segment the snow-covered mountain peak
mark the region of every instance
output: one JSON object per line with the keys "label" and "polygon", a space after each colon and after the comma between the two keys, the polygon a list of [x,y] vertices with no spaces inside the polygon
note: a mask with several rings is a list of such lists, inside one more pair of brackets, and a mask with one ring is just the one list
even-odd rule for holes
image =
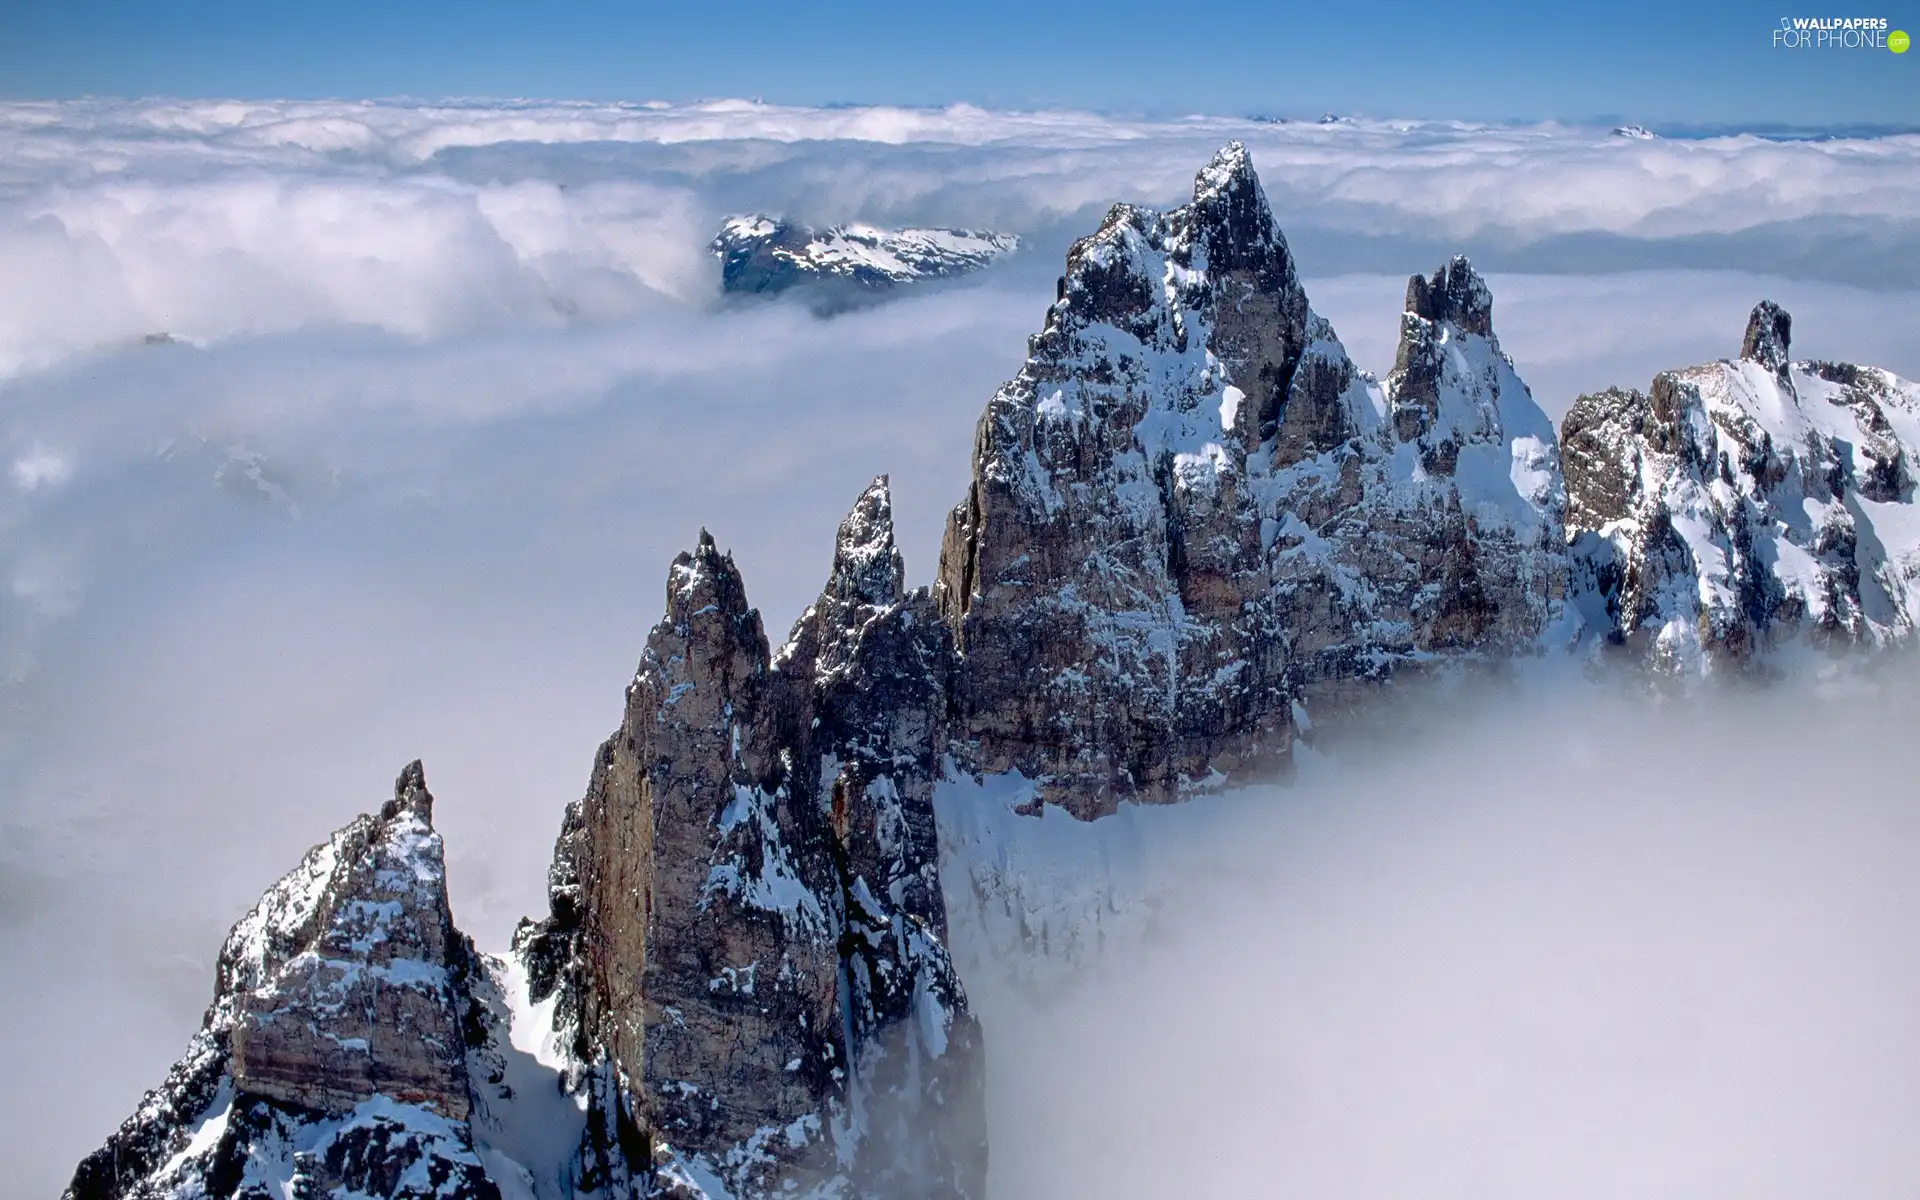
{"label": "snow-covered mountain peak", "polygon": [[1215,269],[1234,269],[1248,265],[1264,266],[1277,250],[1286,255],[1284,240],[1279,237],[1271,209],[1246,147],[1237,141],[1225,146],[1196,176],[1190,213],[1196,230],[1203,234],[1207,264]]}
{"label": "snow-covered mountain peak", "polygon": [[1314,314],[1245,148],[1230,144],[1197,174],[1193,202],[1163,214],[1122,204],[1070,251],[1059,295],[1019,374],[991,399],[977,432],[974,486],[950,519],[936,592],[964,657],[961,698],[977,762],[1047,778],[1046,795],[1081,815],[1098,815],[1125,797],[1168,799],[1286,755],[1300,706],[1347,699],[1361,683],[1446,652],[1530,645],[1557,613],[1564,571],[1554,430],[1491,337],[1491,293],[1463,259],[1418,284],[1403,369],[1382,385],[1357,370],[1328,322]]}
{"label": "snow-covered mountain peak", "polygon": [[400,1179],[413,1179],[410,1196],[494,1200],[500,1195],[475,1150],[468,1060],[470,988],[484,966],[451,922],[440,837],[431,826],[432,803],[419,762],[402,771],[393,795],[375,815],[362,816],[310,851],[232,930],[220,955],[215,998],[185,1055],[101,1150],[81,1162],[67,1195],[73,1200],[110,1200],[138,1196],[310,1195],[317,1197],[393,1194]]}
{"label": "snow-covered mountain peak", "polygon": [[1243,143],[1236,140],[1224,145],[1195,176],[1194,199],[1199,201],[1228,192],[1259,192],[1260,184],[1253,166],[1251,155]]}
{"label": "snow-covered mountain peak", "polygon": [[1920,512],[1914,504],[1912,463],[1920,445],[1920,387],[1881,370],[1844,363],[1790,361],[1790,316],[1776,304],[1762,301],[1751,314],[1740,357],[1659,374],[1647,392],[1616,389],[1579,398],[1562,424],[1572,503],[1573,565],[1596,604],[1588,620],[1659,669],[1688,675],[1759,663],[1767,649],[1806,638],[1820,645],[1876,644],[1908,638],[1920,616]]}
{"label": "snow-covered mountain peak", "polygon": [[721,551],[711,533],[702,527],[694,550],[677,554],[669,569],[667,620],[683,629],[697,622],[750,622],[757,632],[759,624],[758,613],[748,602],[743,581],[730,553]]}
{"label": "snow-covered mountain peak", "polygon": [[1521,531],[1529,538],[1559,528],[1564,500],[1555,430],[1498,344],[1492,325],[1493,300],[1490,288],[1465,256],[1456,256],[1427,276],[1410,277],[1395,364],[1383,388],[1398,441],[1414,447],[1423,473],[1455,480],[1462,503],[1482,521]]}

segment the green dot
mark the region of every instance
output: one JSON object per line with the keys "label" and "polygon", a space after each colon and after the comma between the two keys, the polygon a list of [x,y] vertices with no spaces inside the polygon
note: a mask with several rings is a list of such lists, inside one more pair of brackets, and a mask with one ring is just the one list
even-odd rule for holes
{"label": "green dot", "polygon": [[1887,36],[1887,45],[1894,54],[1903,54],[1909,49],[1911,42],[1909,35],[1904,31],[1895,30]]}

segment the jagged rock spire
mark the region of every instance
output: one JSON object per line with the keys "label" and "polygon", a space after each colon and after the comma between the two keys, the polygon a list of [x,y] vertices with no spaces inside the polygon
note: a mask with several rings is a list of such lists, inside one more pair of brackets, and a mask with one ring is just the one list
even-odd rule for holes
{"label": "jagged rock spire", "polygon": [[555,853],[549,919],[516,935],[538,1002],[557,994],[556,1022],[582,1063],[609,1062],[666,1178],[681,1165],[723,1178],[731,1195],[747,1199],[839,1183],[855,1195],[975,1200],[984,1186],[984,1099],[978,1088],[979,1033],[945,951],[931,795],[942,752],[949,642],[926,593],[904,596],[887,479],[868,485],[840,528],[827,589],[774,656],[735,565],[707,533],[670,568],[666,617],[650,631],[619,731],[602,746],[586,796],[570,809]]}
{"label": "jagged rock spire", "polygon": [[1763,300],[1752,310],[1739,356],[1776,372],[1786,367],[1790,360],[1791,317],[1780,305],[1770,300]]}
{"label": "jagged rock spire", "polygon": [[1497,396],[1483,395],[1449,416],[1445,394],[1464,401],[1482,390],[1480,382],[1460,376],[1458,354],[1450,347],[1462,337],[1485,338],[1488,351],[1499,357],[1492,326],[1493,299],[1490,289],[1466,256],[1454,256],[1426,278],[1416,274],[1409,279],[1394,367],[1388,382],[1394,431],[1402,442],[1418,442],[1424,470],[1451,476],[1459,448],[1474,436],[1473,429],[1501,429],[1502,421]]}
{"label": "jagged rock spire", "polygon": [[[392,798],[313,849],[234,926],[219,956],[214,1000],[186,1054],[105,1146],[81,1163],[66,1194],[69,1200],[116,1200],[132,1196],[254,1194],[256,1164],[288,1163],[291,1194],[319,1197],[390,1193],[401,1177],[435,1180],[434,1196],[497,1200],[498,1190],[475,1154],[469,1120],[473,1105],[466,1060],[476,956],[452,921],[446,891],[442,842],[431,824],[432,801],[418,760],[401,771]],[[212,1127],[218,1138],[195,1135]]]}
{"label": "jagged rock spire", "polygon": [[1458,255],[1436,269],[1428,279],[1417,275],[1410,277],[1406,295],[1405,311],[1428,321],[1453,323],[1465,332],[1486,336],[1492,336],[1492,298],[1491,291],[1465,255]]}
{"label": "jagged rock spire", "polygon": [[702,527],[695,549],[676,555],[668,574],[667,622],[684,636],[693,624],[705,629],[719,624],[732,626],[732,637],[725,639],[737,651],[765,641],[758,612],[748,601],[744,581],[730,553],[720,551],[711,532]]}
{"label": "jagged rock spire", "polygon": [[905,562],[896,546],[892,516],[889,477],[881,474],[864,490],[837,531],[833,570],[826,592],[838,599],[868,605],[883,605],[897,602],[904,593]]}
{"label": "jagged rock spire", "polygon": [[[1236,141],[1225,145],[1195,177],[1192,212],[1196,224],[1206,235],[1209,269],[1227,271],[1238,269],[1269,271],[1275,268],[1276,229],[1271,210],[1245,145]],[[1284,242],[1279,242],[1280,256],[1285,257]]]}
{"label": "jagged rock spire", "polygon": [[1196,176],[1193,195],[1196,201],[1205,201],[1214,196],[1233,194],[1250,197],[1259,193],[1260,185],[1252,164],[1250,153],[1242,142],[1235,140],[1227,143],[1215,154]]}
{"label": "jagged rock spire", "polygon": [[393,799],[382,806],[382,820],[390,821],[403,812],[411,814],[430,827],[432,818],[433,798],[426,786],[423,763],[418,758],[407,765],[396,779]]}
{"label": "jagged rock spire", "polygon": [[[450,987],[449,967],[464,953],[449,914],[440,841],[431,826],[432,798],[416,759],[397,778],[394,796],[356,838],[352,854],[337,854],[333,877],[317,905],[308,951],[277,967],[271,985],[256,979],[239,999],[239,1015],[232,1034],[233,1074],[241,1090],[322,1111],[339,1112],[377,1094],[397,1096],[461,1119],[468,1111],[468,1095],[459,1033],[460,1009]],[[273,921],[272,905],[264,900],[261,919]],[[375,1014],[373,1035],[368,1033],[368,1014]]]}
{"label": "jagged rock spire", "polygon": [[1441,328],[1450,325],[1463,333],[1492,338],[1492,292],[1466,256],[1456,256],[1439,266],[1428,278],[1416,274],[1409,278],[1393,375],[1400,383],[1396,390],[1401,399],[1418,400],[1424,407],[1425,417],[1410,424],[1408,416],[1397,418],[1403,440],[1411,440],[1435,413],[1437,378],[1444,367]]}

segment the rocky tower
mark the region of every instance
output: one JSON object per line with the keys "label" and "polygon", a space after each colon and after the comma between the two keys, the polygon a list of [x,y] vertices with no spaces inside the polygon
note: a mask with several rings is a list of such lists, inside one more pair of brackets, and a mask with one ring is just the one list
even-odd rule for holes
{"label": "rocky tower", "polygon": [[72,1200],[165,1196],[263,1197],[268,1195],[498,1198],[499,1192],[475,1154],[466,1058],[474,1013],[469,987],[479,962],[452,923],[447,902],[441,840],[431,827],[432,803],[418,762],[400,775],[393,798],[375,814],[359,818],[312,851],[233,928],[220,954],[215,999],[186,1054],[104,1146],[81,1163],[65,1196]]}
{"label": "rocky tower", "polygon": [[1363,686],[1414,660],[1527,648],[1558,617],[1565,576],[1554,431],[1494,342],[1488,290],[1463,258],[1411,286],[1397,369],[1384,386],[1355,368],[1328,323],[1313,313],[1244,147],[1232,144],[1198,174],[1191,204],[1162,215],[1122,204],[1070,251],[1058,295],[1020,373],[991,399],[977,429],[972,485],[949,519],[935,593],[961,653],[956,734],[967,766],[1047,777],[1046,795],[1082,817],[1099,815],[1124,798],[1159,800],[1285,759],[1299,707],[1343,709]]}
{"label": "rocky tower", "polygon": [[[1374,491],[1386,501],[1372,511],[1346,514],[1343,544],[1352,548],[1347,562],[1396,596],[1392,611],[1408,615],[1419,651],[1507,654],[1528,649],[1562,618],[1565,598],[1564,492],[1554,428],[1497,344],[1490,290],[1465,257],[1455,257],[1427,278],[1410,278],[1395,365],[1383,388],[1392,434],[1376,440]],[[1392,532],[1400,547],[1383,557],[1367,557],[1382,528]]]}
{"label": "rocky tower", "polygon": [[738,1196],[770,1195],[789,1187],[850,1187],[857,1196],[980,1196],[986,1171],[980,1036],[944,950],[945,916],[937,879],[931,793],[943,745],[952,649],[925,591],[905,595],[885,479],[869,487],[841,528],[828,587],[773,655],[734,564],[707,535],[670,570],[667,617],[650,634],[620,731],[602,747],[587,796],[570,810],[555,856],[552,914],[518,939],[535,978],[535,999],[558,993],[558,1016],[582,1062],[608,1061],[650,1131],[663,1178],[718,1181]]}
{"label": "rocky tower", "polygon": [[1721,665],[1752,665],[1768,646],[1805,637],[1820,645],[1876,644],[1909,634],[1920,617],[1920,511],[1914,504],[1914,455],[1920,451],[1920,387],[1878,369],[1838,363],[1790,361],[1790,318],[1778,305],[1762,301],[1750,318],[1740,358],[1657,375],[1647,393],[1615,389],[1580,397],[1562,424],[1574,562],[1589,625],[1639,660],[1667,672],[1700,673]]}

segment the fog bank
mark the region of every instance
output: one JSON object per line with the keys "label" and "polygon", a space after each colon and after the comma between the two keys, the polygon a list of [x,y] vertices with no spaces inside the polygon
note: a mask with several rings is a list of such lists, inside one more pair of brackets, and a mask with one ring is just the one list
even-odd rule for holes
{"label": "fog bank", "polygon": [[1789,685],[1763,696],[1719,694],[1663,703],[1586,686],[1412,709],[1307,770],[1297,786],[1218,795],[1183,809],[1124,812],[1113,828],[996,824],[956,851],[1025,896],[1026,930],[1061,948],[1067,926],[1102,925],[1103,948],[1081,947],[1075,970],[1008,970],[1022,915],[979,910],[962,872],[949,872],[957,951],[986,1030],[996,1196],[1522,1197],[1907,1197],[1920,1170],[1912,1120],[1920,1111],[1920,752],[1910,736],[1919,713],[1909,660],[1866,691]]}

